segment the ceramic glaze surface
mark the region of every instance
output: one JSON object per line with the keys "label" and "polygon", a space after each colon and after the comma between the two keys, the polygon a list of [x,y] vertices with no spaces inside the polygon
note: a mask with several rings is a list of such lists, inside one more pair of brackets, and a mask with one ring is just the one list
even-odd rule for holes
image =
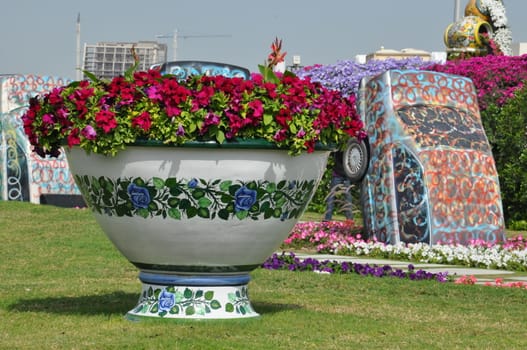
{"label": "ceramic glaze surface", "polygon": [[475,16],[467,16],[449,25],[444,34],[444,41],[448,49],[449,48],[465,49],[486,50],[485,45],[483,41],[482,34],[487,34],[491,35],[493,33],[491,25],[487,22],[480,18]]}
{"label": "ceramic glaze surface", "polygon": [[123,255],[140,270],[139,278],[142,283],[142,292],[137,304],[125,317],[134,321],[151,318],[166,319],[223,319],[257,317],[258,313],[252,307],[248,294],[249,272],[257,267],[278,248],[302,214],[314,193],[326,167],[329,150],[292,157],[284,150],[275,149],[259,141],[244,141],[242,146],[195,143],[180,147],[131,145],[115,157],[87,154],[81,148],[72,148],[67,154],[69,165],[81,192],[103,230]]}
{"label": "ceramic glaze surface", "polygon": [[132,320],[143,317],[174,318],[198,319],[212,317],[216,319],[241,318],[247,318],[260,316],[253,309],[249,299],[247,286],[225,287],[195,287],[161,286],[157,285],[143,284],[143,289],[137,306],[132,310],[127,313],[127,318]]}
{"label": "ceramic glaze surface", "polygon": [[82,193],[99,223],[114,244],[131,262],[144,271],[159,271],[193,274],[222,273],[227,274],[246,273],[256,267],[268,257],[286,237],[305,209],[315,190],[326,164],[328,151],[292,157],[285,151],[270,150],[200,149],[169,147],[131,147],[114,158],[87,154],[79,149],[73,149],[68,155],[68,159]]}
{"label": "ceramic glaze surface", "polygon": [[483,10],[483,7],[481,3],[481,0],[469,0],[465,8],[464,12],[465,16],[476,16],[480,18],[485,21],[490,22],[491,20],[490,14],[487,11]]}

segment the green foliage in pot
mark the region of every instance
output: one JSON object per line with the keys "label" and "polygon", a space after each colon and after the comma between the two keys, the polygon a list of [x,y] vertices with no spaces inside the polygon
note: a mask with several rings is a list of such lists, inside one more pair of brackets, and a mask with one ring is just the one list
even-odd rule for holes
{"label": "green foliage in pot", "polygon": [[139,140],[154,140],[173,145],[180,145],[190,141],[206,141],[221,144],[239,139],[263,139],[279,148],[288,150],[291,155],[314,151],[316,144],[341,145],[351,136],[359,136],[363,125],[355,109],[354,97],[343,97],[340,92],[328,89],[308,78],[302,79],[289,72],[276,73],[272,70],[285,54],[280,52],[281,42],[277,41],[272,46],[273,52],[269,56],[267,66],[260,66],[261,74],[253,74],[250,80],[235,77],[213,76],[192,76],[182,82],[172,75],[162,75],[156,70],[137,72],[132,68],[122,76],[118,76],[109,81],[96,79],[92,74],[89,80],[77,81],[55,89],[45,95],[33,97],[28,110],[23,117],[24,129],[35,151],[42,156],[59,154],[61,145],[79,146],[86,151],[112,156]]}

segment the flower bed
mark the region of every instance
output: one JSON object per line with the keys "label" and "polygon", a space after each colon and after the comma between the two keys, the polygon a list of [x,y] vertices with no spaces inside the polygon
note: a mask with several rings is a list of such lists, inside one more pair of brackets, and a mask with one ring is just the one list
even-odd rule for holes
{"label": "flower bed", "polygon": [[507,241],[504,245],[493,245],[480,240],[471,242],[468,246],[461,245],[454,242],[446,242],[432,246],[423,243],[411,244],[402,243],[391,245],[376,241],[364,240],[361,236],[361,227],[356,225],[352,220],[342,222],[328,222],[324,223],[306,222],[297,223],[281,247],[285,249],[309,248],[314,249],[319,253],[326,253],[342,255],[363,256],[401,260],[407,260],[422,263],[434,263],[460,265],[473,267],[499,269],[517,271],[527,271],[527,239],[520,235]]}
{"label": "flower bed", "polygon": [[[514,288],[527,289],[527,282],[520,281],[510,282],[504,282],[502,278],[496,278],[494,282],[485,282],[484,285],[487,286],[499,287],[510,288]],[[476,278],[472,275],[468,276],[462,276],[455,280],[454,283],[457,284],[473,285],[478,282]]]}
{"label": "flower bed", "polygon": [[[395,269],[388,265],[382,266],[347,262],[342,262],[327,260],[320,261],[313,258],[300,259],[292,252],[288,254],[284,252],[280,255],[274,254],[270,257],[262,264],[262,268],[273,270],[306,271],[312,271],[317,273],[328,274],[336,273],[345,274],[357,274],[362,276],[379,277],[377,278],[388,277],[406,279],[413,281],[432,280],[439,282],[453,282],[456,284],[475,285],[478,281],[474,276],[462,276],[456,279],[448,275],[448,272],[432,273],[420,269],[416,271],[413,265],[409,264],[407,270]],[[520,281],[508,282],[504,282],[502,278],[496,278],[494,282],[484,282],[485,286],[527,289],[527,282]]]}
{"label": "flower bed", "polygon": [[315,249],[320,253],[331,253],[329,248],[334,242],[351,243],[361,239],[362,227],[357,226],[353,220],[347,220],[345,221],[311,222],[300,222],[295,225],[288,238],[284,241],[284,245],[289,249],[300,249],[304,248],[311,249]]}
{"label": "flower bed", "polygon": [[527,59],[527,55],[521,56],[495,56],[475,57],[470,59],[462,60],[449,61],[444,64],[434,64],[422,67],[423,69],[469,77],[473,82],[476,88],[478,95],[478,102],[480,111],[484,111],[491,105],[503,106],[508,101],[514,97],[514,93],[524,86],[524,82],[527,77],[527,71],[526,67]]}
{"label": "flower bed", "polygon": [[223,144],[241,139],[262,139],[281,149],[287,149],[291,155],[313,152],[317,143],[329,146],[344,144],[348,138],[361,136],[363,124],[356,111],[354,98],[346,97],[338,91],[325,88],[322,84],[300,78],[289,72],[275,74],[274,67],[282,61],[285,54],[281,52],[281,41],[276,38],[266,66],[259,66],[260,74],[253,73],[250,80],[235,77],[194,75],[183,81],[172,75],[162,75],[158,70],[135,71],[139,60],[125,73],[110,80],[102,80],[88,72],[84,73],[91,79],[78,81],[54,89],[49,93],[32,97],[27,111],[22,117],[25,132],[36,153],[41,156],[58,156],[62,145],[78,146],[88,152],[113,156],[136,141],[153,140],[166,144],[179,145],[196,141]]}
{"label": "flower bed", "polygon": [[435,280],[439,282],[444,282],[448,281],[448,273],[432,273],[421,270],[416,271],[413,265],[408,265],[407,271],[400,269],[395,269],[388,265],[383,266],[346,262],[341,263],[336,261],[326,260],[320,261],[313,258],[300,259],[293,253],[282,253],[281,255],[275,254],[266,260],[262,265],[263,268],[274,270],[305,271],[311,271],[321,273],[355,273],[363,276],[382,277],[390,277],[414,280]]}
{"label": "flower bed", "polygon": [[399,59],[390,58],[385,60],[372,60],[364,64],[355,62],[354,60],[342,60],[330,65],[317,65],[305,67],[301,69],[297,69],[295,72],[300,78],[305,78],[309,77],[313,82],[319,82],[327,88],[333,90],[338,90],[342,95],[347,96],[356,95],[358,91],[361,79],[368,76],[374,76],[391,69],[419,69],[431,63],[423,61],[420,57],[409,57],[411,58]]}
{"label": "flower bed", "polygon": [[[315,250],[319,253],[326,253],[343,255],[364,256],[402,260],[408,260],[421,263],[442,263],[474,267],[493,268],[520,271],[527,271],[527,239],[520,235],[510,239],[502,245],[494,245],[480,240],[471,242],[468,246],[462,246],[451,242],[431,246],[424,244],[406,244],[389,245],[380,242],[363,240],[361,236],[362,227],[356,225],[352,219],[341,222],[336,221],[326,222],[301,222],[296,224],[288,238],[283,242],[282,249],[300,249]],[[306,271],[327,274],[338,273],[377,277],[390,277],[406,279],[415,281],[428,280],[472,285],[478,282],[474,276],[462,276],[455,279],[446,272],[433,273],[415,269],[413,265],[409,264],[406,270],[396,269],[388,265],[375,265],[346,262],[339,262],[335,260],[324,260],[320,261],[311,257],[303,259],[298,258],[293,252],[287,253],[283,251],[280,255],[275,253],[262,264],[262,268],[273,270]],[[505,282],[500,277],[493,282],[484,282],[485,286],[527,289],[527,282],[518,281],[512,282]]]}

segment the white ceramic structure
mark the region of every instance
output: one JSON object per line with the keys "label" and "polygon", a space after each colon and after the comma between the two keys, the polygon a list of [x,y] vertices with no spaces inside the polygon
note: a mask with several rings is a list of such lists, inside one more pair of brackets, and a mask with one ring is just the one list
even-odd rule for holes
{"label": "white ceramic structure", "polygon": [[215,319],[251,317],[258,316],[250,304],[247,291],[249,272],[258,267],[281,244],[304,211],[318,184],[325,168],[329,149],[293,157],[284,150],[278,150],[266,145],[244,142],[235,146],[200,143],[178,147],[142,145],[129,147],[115,157],[87,154],[77,147],[67,152],[67,156],[70,168],[85,199],[103,230],[121,253],[140,270],[139,277],[143,284],[143,290],[137,306],[126,315],[130,319],[146,317]]}

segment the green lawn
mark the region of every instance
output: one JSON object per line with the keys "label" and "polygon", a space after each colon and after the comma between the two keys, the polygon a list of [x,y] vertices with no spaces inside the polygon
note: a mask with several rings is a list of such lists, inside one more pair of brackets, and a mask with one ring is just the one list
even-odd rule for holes
{"label": "green lawn", "polygon": [[0,273],[0,349],[318,349],[527,349],[527,291],[523,290],[410,281],[349,275],[330,275],[257,269],[249,286],[253,305],[262,317],[240,321],[159,321],[136,323],[125,320],[123,315],[136,304],[140,287],[135,268],[116,251],[93,220],[89,211],[0,201],[0,255],[2,263]]}

